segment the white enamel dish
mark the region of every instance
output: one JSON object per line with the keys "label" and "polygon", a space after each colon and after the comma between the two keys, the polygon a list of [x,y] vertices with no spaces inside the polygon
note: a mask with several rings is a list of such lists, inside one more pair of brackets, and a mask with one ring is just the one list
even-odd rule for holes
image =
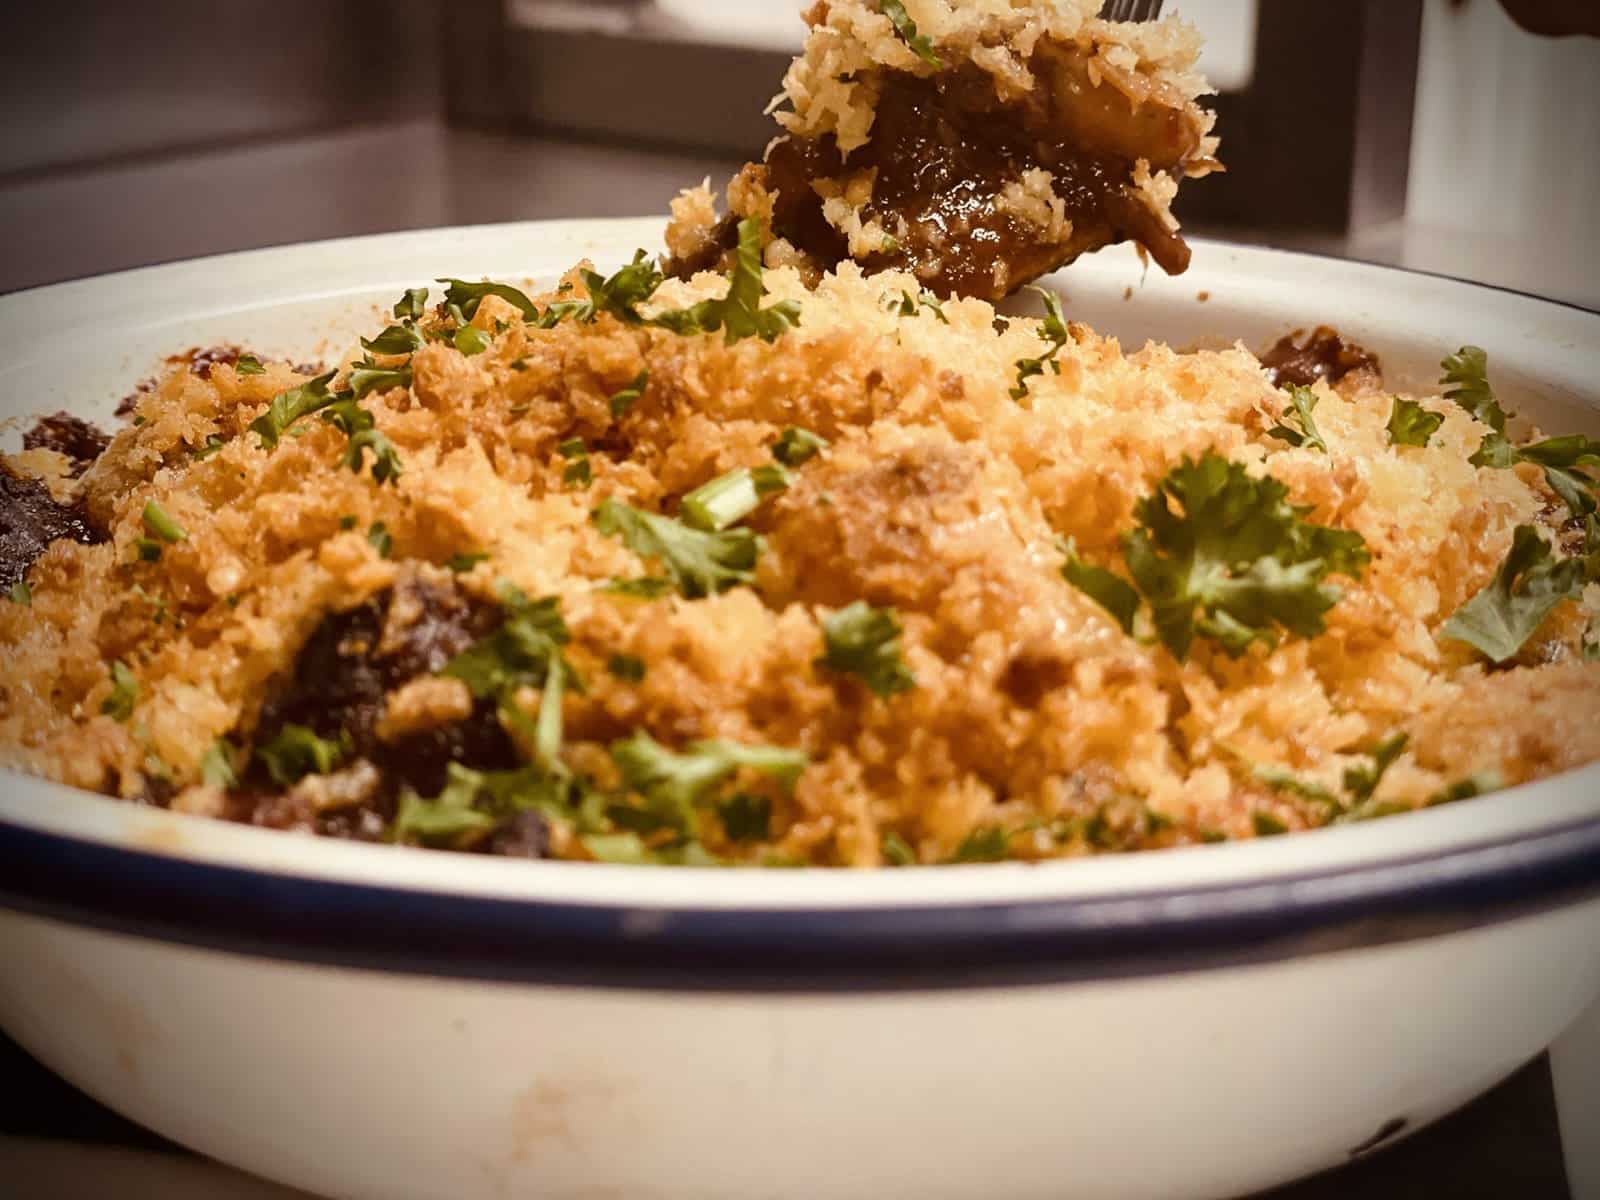
{"label": "white enamel dish", "polygon": [[[160,1133],[233,1165],[316,1193],[360,1200],[837,1197],[1232,1197],[1338,1164],[1425,1124],[1482,1092],[1545,1047],[1600,994],[1600,766],[1439,810],[1302,836],[1042,866],[1005,865],[881,872],[676,870],[512,861],[314,840],[131,806],[7,774],[0,781],[0,1024],[28,1050],[90,1094]],[[583,256],[611,268],[660,235],[653,221],[526,224],[386,236],[229,255],[0,297],[0,417],[69,409],[99,420],[164,354],[227,341],[298,359],[348,345],[403,288],[446,275],[548,281]],[[1186,277],[1143,276],[1133,255],[1112,251],[1081,262],[1058,281],[1071,316],[1131,341],[1266,343],[1290,328],[1328,322],[1381,355],[1392,380],[1431,384],[1441,356],[1466,341],[1486,346],[1501,394],[1552,431],[1600,431],[1600,316],[1502,291],[1360,264],[1199,241]]]}

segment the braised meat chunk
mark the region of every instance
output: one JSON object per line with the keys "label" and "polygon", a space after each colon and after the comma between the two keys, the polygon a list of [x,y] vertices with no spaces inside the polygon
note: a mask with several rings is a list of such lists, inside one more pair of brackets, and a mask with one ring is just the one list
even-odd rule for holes
{"label": "braised meat chunk", "polygon": [[1132,239],[1174,275],[1186,269],[1190,254],[1168,209],[1180,179],[1218,170],[1210,115],[1195,104],[1202,83],[1188,71],[1194,56],[1188,33],[1180,24],[1120,25],[1097,20],[1092,2],[1022,5],[1001,9],[942,0],[905,4],[906,19],[892,20],[874,0],[839,0],[812,8],[807,46],[785,79],[785,97],[794,108],[777,116],[787,131],[770,145],[762,163],[748,165],[728,187],[729,214],[716,222],[707,193],[687,193],[676,206],[667,270],[682,277],[721,265],[742,217],[763,216],[771,224],[769,264],[793,263],[820,274],[848,258],[870,270],[909,269],[936,295],[997,299],[1088,251]]}

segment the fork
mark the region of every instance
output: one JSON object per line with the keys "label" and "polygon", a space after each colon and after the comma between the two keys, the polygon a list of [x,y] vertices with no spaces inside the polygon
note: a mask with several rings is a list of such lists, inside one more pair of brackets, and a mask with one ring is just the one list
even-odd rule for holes
{"label": "fork", "polygon": [[1162,0],[1106,0],[1100,15],[1102,19],[1115,22],[1138,22],[1155,20],[1159,15],[1162,5]]}

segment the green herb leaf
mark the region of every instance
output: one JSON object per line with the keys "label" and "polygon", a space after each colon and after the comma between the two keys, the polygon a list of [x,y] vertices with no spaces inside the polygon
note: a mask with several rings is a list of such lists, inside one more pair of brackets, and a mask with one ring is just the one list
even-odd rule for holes
{"label": "green herb leaf", "polygon": [[918,861],[915,851],[898,833],[892,831],[883,835],[881,842],[881,852],[884,859],[890,866],[897,867],[917,866]]}
{"label": "green herb leaf", "polygon": [[609,580],[600,587],[601,591],[638,598],[656,599],[671,593],[676,587],[670,578],[658,576],[647,576],[638,578]]}
{"label": "green herb leaf", "polygon": [[1340,599],[1340,590],[1322,581],[1333,573],[1357,577],[1371,556],[1360,534],[1311,524],[1301,519],[1306,509],[1286,503],[1287,489],[1270,476],[1254,480],[1242,466],[1210,452],[1197,462],[1184,458],[1134,510],[1141,526],[1123,536],[1124,558],[1138,588],[1148,602],[1158,635],[1175,657],[1184,661],[1195,634],[1210,638],[1235,657],[1257,640],[1275,646],[1279,625],[1302,637],[1314,637],[1324,630],[1323,615]]}
{"label": "green herb leaf", "polygon": [[553,596],[534,601],[513,585],[503,582],[499,586],[500,602],[508,617],[499,628],[455,657],[439,673],[462,680],[477,699],[502,698],[523,686],[542,687],[553,664],[559,663],[566,676],[581,692],[582,682],[563,658],[561,648],[570,641],[570,633],[560,613],[559,600]]}
{"label": "green herb leaf", "polygon": [[415,287],[407,290],[391,309],[394,317],[414,321],[419,320],[424,315],[426,302],[429,295],[429,289],[422,287]]}
{"label": "green herb leaf", "polygon": [[1486,352],[1477,346],[1464,346],[1441,362],[1444,373],[1440,383],[1449,387],[1443,394],[1497,433],[1504,433],[1507,418],[1486,378],[1487,364]]}
{"label": "green herb leaf", "polygon": [[265,368],[259,359],[252,354],[242,353],[238,357],[234,365],[235,372],[241,376],[252,376],[264,374]]}
{"label": "green herb leaf", "polygon": [[167,544],[174,544],[187,540],[187,534],[155,500],[149,500],[142,510],[142,521],[144,527],[150,535]]}
{"label": "green herb leaf", "polygon": [[1577,517],[1586,517],[1596,512],[1597,504],[1591,492],[1599,482],[1590,471],[1600,467],[1600,443],[1582,434],[1565,435],[1518,447],[1501,434],[1492,433],[1485,436],[1478,450],[1469,460],[1474,466],[1504,469],[1526,462],[1541,467],[1549,485]]}
{"label": "green herb leaf", "polygon": [[459,552],[446,561],[446,568],[452,572],[459,574],[471,571],[480,563],[490,558],[489,552]]}
{"label": "green herb leaf", "polygon": [[628,386],[613,394],[609,400],[609,410],[614,419],[622,417],[630,410],[634,403],[642,397],[648,385],[650,371],[646,368],[641,370]]}
{"label": "green herb leaf", "polygon": [[920,308],[927,308],[942,323],[948,325],[949,321],[943,312],[937,296],[924,289],[914,298],[908,290],[902,290],[898,302],[891,296],[885,297],[886,303],[891,311],[904,318],[916,317]]}
{"label": "green herb leaf", "polygon": [[392,549],[392,538],[382,521],[371,524],[365,538],[382,559],[389,559]]}
{"label": "green herb leaf", "polygon": [[907,12],[901,0],[879,0],[879,11],[889,18],[898,35],[915,54],[926,63],[936,69],[943,69],[944,64],[937,54],[930,39],[919,34],[918,28]]}
{"label": "green herb leaf", "polygon": [[423,347],[424,341],[413,325],[389,325],[374,339],[361,338],[360,343],[364,349],[372,353],[386,355],[408,355]]}
{"label": "green herb leaf", "polygon": [[1071,338],[1058,295],[1042,287],[1030,286],[1029,290],[1036,292],[1042,297],[1047,312],[1041,324],[1041,336],[1052,344],[1043,357],[1020,359],[1016,364],[1017,382],[1010,392],[1011,398],[1019,401],[1028,393],[1027,382],[1030,378],[1042,375],[1047,366],[1059,375],[1060,370],[1058,355]]}
{"label": "green herb leaf", "polygon": [[463,325],[453,336],[452,343],[456,350],[468,357],[474,356],[483,352],[491,346],[492,342],[490,335],[473,325]]}
{"label": "green herb leaf", "polygon": [[563,473],[563,483],[587,486],[592,480],[592,470],[585,441],[581,438],[573,438],[558,444],[558,454],[571,461]]}
{"label": "green herb leaf", "polygon": [[293,723],[284,725],[271,741],[256,748],[255,754],[278,784],[290,787],[308,774],[327,774],[337,766],[347,752],[346,739],[330,740],[321,738],[310,728]]}
{"label": "green herb leaf", "polygon": [[303,384],[280,393],[273,397],[266,412],[250,424],[249,429],[259,434],[262,448],[270,450],[276,447],[282,435],[304,417],[325,408],[335,400],[326,389],[336,372],[329,372]]}
{"label": "green herb leaf", "polygon": [[476,314],[484,298],[490,295],[494,295],[516,307],[524,320],[533,321],[537,314],[536,307],[521,290],[506,284],[488,281],[472,283],[456,279],[443,278],[436,281],[448,285],[444,300],[446,307],[455,306],[460,315],[459,324],[465,327]]}
{"label": "green herb leaf", "polygon": [[642,681],[646,674],[646,665],[643,660],[633,655],[614,653],[607,658],[607,670],[614,677],[622,681],[636,683]]}
{"label": "green herb leaf", "polygon": [[752,335],[770,343],[792,328],[800,325],[801,311],[796,301],[786,299],[762,309],[760,303],[766,292],[762,263],[761,239],[764,228],[761,218],[747,218],[738,223],[739,244],[728,290],[724,298],[705,300],[686,309],[660,314],[652,322],[681,334],[708,333],[723,329],[727,345]]}
{"label": "green herb leaf", "polygon": [[229,791],[239,786],[239,780],[235,766],[236,750],[225,738],[219,738],[207,750],[202,757],[199,766],[202,782],[209,786]]}
{"label": "green herb leaf", "polygon": [[191,452],[191,456],[194,460],[199,461],[209,458],[225,447],[226,443],[221,437],[213,434],[208,436],[204,444]]}
{"label": "green herb leaf", "polygon": [[127,722],[131,717],[140,693],[140,684],[123,660],[112,661],[109,669],[113,692],[101,703],[100,712],[119,722]]}
{"label": "green herb leaf", "polygon": [[1252,814],[1252,824],[1254,833],[1258,837],[1266,837],[1282,835],[1288,833],[1288,828],[1283,822],[1273,815],[1259,811]]}
{"label": "green herb leaf", "polygon": [[1286,415],[1286,419],[1295,422],[1298,428],[1279,424],[1268,430],[1268,435],[1288,443],[1293,447],[1319,450],[1325,454],[1329,451],[1327,445],[1316,427],[1312,414],[1319,401],[1317,394],[1309,387],[1297,386],[1291,390],[1291,401],[1294,412]]}
{"label": "green herb leaf", "polygon": [[752,580],[761,542],[752,531],[741,527],[711,533],[691,528],[680,521],[636,509],[609,497],[591,514],[596,527],[607,536],[621,535],[625,543],[638,555],[659,559],[683,595],[691,599],[712,595]]}
{"label": "green herb leaf", "polygon": [[643,249],[639,249],[631,262],[609,277],[603,278],[591,269],[579,272],[589,293],[589,311],[577,313],[580,319],[591,323],[601,313],[608,313],[627,324],[642,324],[645,320],[637,310],[639,305],[650,299],[665,279]]}
{"label": "green herb leaf", "polygon": [[772,446],[772,456],[780,463],[788,467],[797,467],[827,448],[830,443],[819,435],[799,427],[789,426],[783,430],[778,440]]}
{"label": "green herb leaf", "polygon": [[29,584],[24,580],[20,580],[8,590],[8,598],[10,602],[22,607],[32,607],[32,593]]}
{"label": "green herb leaf", "polygon": [[988,863],[1005,861],[1009,856],[1010,833],[999,826],[979,826],[970,831],[958,846],[948,861],[955,864],[966,863]]}
{"label": "green herb leaf", "polygon": [[893,608],[875,608],[859,600],[822,618],[824,653],[814,661],[822,668],[857,675],[875,695],[885,698],[916,686],[915,677],[903,661],[900,642],[902,628]]}
{"label": "green herb leaf", "polygon": [[456,843],[465,835],[487,831],[497,823],[495,816],[473,807],[486,777],[455,762],[447,765],[447,781],[438,798],[425,799],[409,788],[402,790],[395,819],[388,833],[389,840],[399,843],[415,841],[433,845]]}
{"label": "green herb leaf", "polygon": [[768,838],[771,815],[771,800],[767,797],[741,792],[717,803],[716,810],[727,837],[733,841],[759,841]]}
{"label": "green herb leaf", "polygon": [[1110,570],[1087,563],[1078,557],[1074,540],[1065,538],[1058,545],[1067,559],[1060,570],[1064,578],[1106,610],[1118,623],[1126,634],[1133,635],[1135,618],[1141,602],[1139,593],[1133,586]]}
{"label": "green herb leaf", "polygon": [[704,531],[717,531],[725,529],[743,519],[756,509],[765,497],[789,487],[791,480],[783,466],[764,466],[755,468],[736,468],[690,492],[683,499],[680,510],[682,520],[693,528]]}
{"label": "green herb leaf", "polygon": [[1549,546],[1531,525],[1520,525],[1515,528],[1512,547],[1488,585],[1461,606],[1443,625],[1439,635],[1471,644],[1496,664],[1512,659],[1558,603],[1579,596],[1584,580],[1583,559],[1557,559]]}
{"label": "green herb leaf", "polygon": [[136,537],[132,544],[135,551],[136,560],[144,562],[154,562],[159,561],[162,555],[163,546],[159,540],[143,537]]}
{"label": "green herb leaf", "polygon": [[1473,774],[1452,783],[1445,788],[1429,797],[1423,804],[1427,807],[1473,798],[1500,790],[1505,786],[1504,779],[1495,771],[1485,771]]}
{"label": "green herb leaf", "polygon": [[343,431],[349,439],[342,462],[353,472],[359,474],[363,469],[365,452],[369,450],[373,453],[372,476],[379,485],[395,480],[402,471],[397,451],[387,437],[375,428],[375,420],[369,412],[359,406],[351,395],[343,394],[329,403],[319,418]]}
{"label": "green herb leaf", "polygon": [[789,791],[809,761],[804,752],[768,746],[746,746],[719,739],[692,743],[681,752],[670,751],[641,730],[629,738],[612,743],[611,756],[628,788],[640,794],[653,814],[676,830],[692,838],[696,828],[695,807],[708,799],[714,790],[741,769],[750,768],[772,779]]}
{"label": "green herb leaf", "polygon": [[1395,395],[1391,413],[1387,425],[1390,445],[1427,446],[1432,436],[1441,426],[1444,419],[1442,415],[1426,409],[1420,403]]}
{"label": "green herb leaf", "polygon": [[1404,752],[1409,742],[1409,735],[1403,732],[1397,732],[1378,743],[1371,754],[1372,762],[1370,766],[1346,768],[1343,775],[1344,788],[1352,804],[1360,804],[1371,800],[1385,773]]}

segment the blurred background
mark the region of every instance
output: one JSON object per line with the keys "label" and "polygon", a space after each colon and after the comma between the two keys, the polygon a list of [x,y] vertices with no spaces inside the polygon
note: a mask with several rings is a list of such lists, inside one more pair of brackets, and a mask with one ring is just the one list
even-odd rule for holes
{"label": "blurred background", "polygon": [[[0,291],[216,251],[408,228],[550,217],[661,214],[674,191],[758,155],[776,127],[760,113],[802,37],[801,0],[60,0],[30,19],[10,21],[0,93],[8,121],[0,140]],[[1493,0],[1167,0],[1204,32],[1229,173],[1184,191],[1176,208],[1189,231],[1459,274],[1600,309],[1600,242],[1591,213],[1600,185],[1600,39],[1539,37],[1519,29]]]}

